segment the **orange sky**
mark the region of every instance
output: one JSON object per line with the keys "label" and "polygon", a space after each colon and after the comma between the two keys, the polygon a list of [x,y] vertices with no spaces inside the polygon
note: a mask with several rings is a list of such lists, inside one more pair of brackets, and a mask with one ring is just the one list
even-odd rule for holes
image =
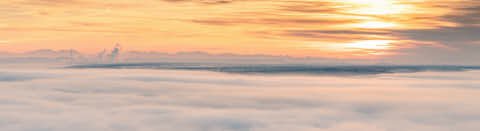
{"label": "orange sky", "polygon": [[[1,0],[0,5],[0,51],[20,52],[38,49],[52,49],[56,50],[73,48],[85,53],[94,53],[113,46],[116,42],[122,44],[123,48],[128,50],[155,51],[172,53],[182,51],[201,51],[216,53],[258,54],[344,58],[391,56],[405,53],[398,51],[424,47],[435,48],[441,50],[462,48],[443,41],[415,39],[422,32],[405,34],[402,32],[415,31],[452,29],[464,27],[480,27],[478,22],[471,22],[472,14],[478,14],[480,5],[479,1],[473,0],[99,0]],[[458,19],[467,19],[471,21],[457,21],[451,17]],[[465,42],[471,38],[463,38]]]}

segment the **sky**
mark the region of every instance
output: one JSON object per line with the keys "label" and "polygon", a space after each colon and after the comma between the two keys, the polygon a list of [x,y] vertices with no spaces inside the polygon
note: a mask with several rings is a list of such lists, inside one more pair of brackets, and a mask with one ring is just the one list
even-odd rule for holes
{"label": "sky", "polygon": [[0,130],[13,131],[155,131],[163,130],[190,131],[288,131],[296,130],[307,131],[402,131],[406,130],[421,131],[477,131],[480,127],[480,106],[478,85],[480,84],[478,71],[464,72],[427,72],[387,74],[371,76],[343,77],[292,75],[243,75],[211,72],[160,70],[66,69],[60,68],[39,69],[25,68],[21,69],[3,68],[0,71],[0,87],[2,91],[0,98]]}
{"label": "sky", "polygon": [[[402,131],[406,129],[417,131],[475,131],[480,129],[480,104],[479,99],[480,71],[456,65],[480,65],[480,0],[475,0],[0,0],[0,131],[154,131],[165,130],[188,131],[292,131]],[[440,65],[436,66],[392,66],[388,65]],[[377,66],[336,66],[357,64]]]}
{"label": "sky", "polygon": [[0,5],[0,51],[17,53],[41,49],[50,49],[54,50],[73,49],[86,53],[97,53],[118,43],[122,45],[122,49],[134,51],[151,51],[171,53],[197,51],[215,54],[228,53],[244,55],[261,54],[277,56],[308,57],[315,57],[337,59],[379,59],[395,61],[442,63],[465,63],[478,64],[480,45],[480,1],[476,0],[100,0],[1,0]]}

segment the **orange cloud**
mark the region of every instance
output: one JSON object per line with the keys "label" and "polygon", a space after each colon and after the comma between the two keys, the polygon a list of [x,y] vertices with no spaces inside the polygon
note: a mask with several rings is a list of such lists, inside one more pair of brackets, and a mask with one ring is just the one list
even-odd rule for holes
{"label": "orange cloud", "polygon": [[[278,55],[338,57],[336,56],[348,57],[393,55],[397,49],[418,47],[411,44],[433,42],[429,40],[421,40],[398,33],[399,31],[422,30],[432,30],[470,26],[478,27],[477,17],[480,3],[473,0],[427,0],[417,1],[383,0],[368,1],[362,0],[343,0],[335,1],[321,0],[317,1],[305,0],[290,1],[258,0],[237,1],[233,0],[144,0],[140,1],[126,0],[107,0],[103,1],[91,0],[6,0],[0,2],[6,8],[0,10],[0,35],[8,37],[16,47],[5,48],[0,50],[10,50],[16,48],[49,48],[56,49],[83,48],[85,52],[93,52],[103,49],[105,45],[120,41],[128,48],[134,50],[150,50],[168,52],[191,51],[195,50],[213,53],[263,54]],[[304,43],[328,43],[334,47],[343,47],[332,49],[321,49],[309,46]],[[409,44],[392,44],[394,43],[411,43]],[[88,45],[82,44],[88,42],[93,44]]]}

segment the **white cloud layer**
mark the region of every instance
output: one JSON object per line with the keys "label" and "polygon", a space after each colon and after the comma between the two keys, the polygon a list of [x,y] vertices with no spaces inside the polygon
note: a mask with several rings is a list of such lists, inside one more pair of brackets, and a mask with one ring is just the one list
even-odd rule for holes
{"label": "white cloud layer", "polygon": [[340,77],[288,75],[244,75],[203,72],[154,70],[73,69],[1,69],[0,74],[0,130],[5,131],[169,131],[287,131],[297,130],[314,131],[449,131],[453,130],[466,131],[474,131],[480,128],[480,105],[479,98],[480,72],[456,72],[436,73],[428,72],[409,74],[390,74],[371,76]]}

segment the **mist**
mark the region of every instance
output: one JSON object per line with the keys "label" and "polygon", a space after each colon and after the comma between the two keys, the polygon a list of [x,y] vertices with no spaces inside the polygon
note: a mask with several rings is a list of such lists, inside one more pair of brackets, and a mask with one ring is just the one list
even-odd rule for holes
{"label": "mist", "polygon": [[480,78],[477,71],[455,72],[427,72],[384,74],[361,76],[334,76],[284,75],[236,74],[201,71],[134,69],[78,69],[49,68],[45,69],[0,69],[0,87],[2,91],[0,98],[0,130],[17,131],[120,131],[124,130],[149,131],[167,130],[188,131],[211,131],[220,130],[243,131],[267,131],[271,130],[288,131],[292,130],[339,131],[395,131],[410,130],[433,131],[447,131],[452,130],[473,131],[480,128],[480,104],[478,100]]}

